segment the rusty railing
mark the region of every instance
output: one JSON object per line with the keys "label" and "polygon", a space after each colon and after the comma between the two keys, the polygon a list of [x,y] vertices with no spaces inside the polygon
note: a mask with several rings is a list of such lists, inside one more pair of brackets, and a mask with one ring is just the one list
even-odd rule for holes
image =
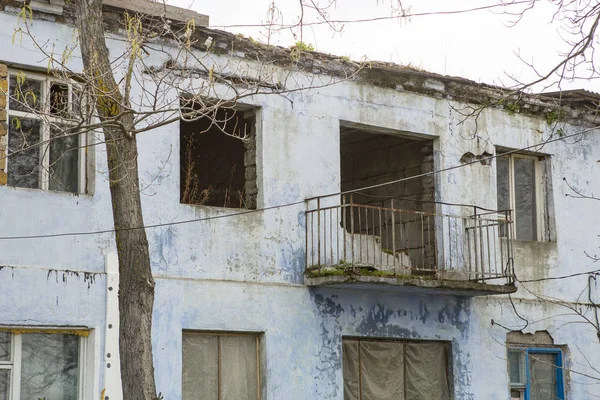
{"label": "rusty railing", "polygon": [[511,283],[514,275],[511,239],[511,210],[491,211],[479,207],[435,202],[421,202],[409,199],[388,197],[383,199],[356,193],[347,193],[338,198],[326,197],[310,199],[306,217],[306,271],[353,268],[358,274],[357,268],[365,268],[393,276],[402,275],[427,276],[440,279],[472,281],[484,281],[492,279],[502,279],[504,283]]}

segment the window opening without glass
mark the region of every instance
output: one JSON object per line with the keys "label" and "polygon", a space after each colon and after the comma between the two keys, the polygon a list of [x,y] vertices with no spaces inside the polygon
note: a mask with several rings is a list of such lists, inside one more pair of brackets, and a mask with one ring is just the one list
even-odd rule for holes
{"label": "window opening without glass", "polygon": [[[248,107],[243,109],[223,107],[196,119],[180,121],[180,203],[220,207],[253,209],[257,208],[257,195],[258,191],[257,180],[256,149],[256,110]],[[182,101],[183,110],[196,108],[196,104]]]}

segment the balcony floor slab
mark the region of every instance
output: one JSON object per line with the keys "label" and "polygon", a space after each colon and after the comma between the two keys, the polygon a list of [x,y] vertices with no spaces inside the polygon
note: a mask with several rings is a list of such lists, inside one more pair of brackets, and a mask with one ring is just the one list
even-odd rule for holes
{"label": "balcony floor slab", "polygon": [[311,287],[324,287],[355,290],[368,290],[389,291],[399,293],[418,292],[423,293],[452,295],[470,297],[492,295],[510,294],[517,291],[516,285],[508,284],[495,284],[467,281],[432,279],[396,277],[330,275],[325,276],[307,276],[305,279],[305,285]]}

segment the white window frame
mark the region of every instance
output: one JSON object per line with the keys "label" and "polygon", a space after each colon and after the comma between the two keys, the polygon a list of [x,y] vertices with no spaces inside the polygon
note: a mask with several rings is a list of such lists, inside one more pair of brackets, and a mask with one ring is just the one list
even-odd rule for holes
{"label": "white window frame", "polygon": [[517,223],[515,189],[515,169],[514,167],[515,159],[528,159],[534,161],[535,171],[535,180],[534,184],[536,208],[536,237],[533,241],[547,241],[548,239],[545,234],[546,230],[546,189],[544,178],[544,163],[547,157],[533,155],[516,153],[510,154],[505,154],[499,153],[498,156],[508,158],[509,170],[509,207],[511,211],[512,226],[511,229],[512,238],[517,240]]}
{"label": "white window frame", "polygon": [[[0,327],[0,332],[10,334],[11,342],[11,359],[8,361],[0,361],[0,370],[10,370],[10,392],[8,400],[20,400],[20,391],[22,352],[22,336],[28,334],[38,334],[42,333],[55,334],[76,334],[79,338],[79,361],[78,366],[79,370],[78,385],[78,399],[82,400],[86,399],[90,392],[89,387],[89,372],[86,370],[89,368],[88,357],[90,337],[89,338],[90,331],[81,329],[74,330],[46,329],[5,329]],[[12,333],[16,330],[19,333]]]}
{"label": "white window frame", "polygon": [[[74,125],[74,123],[59,117],[50,116],[50,102],[48,97],[51,85],[55,83],[68,86],[68,103],[71,108],[73,104],[73,88],[77,86],[75,82],[71,81],[65,81],[46,75],[10,69],[7,76],[8,87],[6,107],[7,119],[8,124],[10,121],[10,117],[14,117],[30,119],[40,121],[41,127],[40,138],[43,145],[39,146],[41,165],[38,178],[39,185],[38,189],[49,191],[49,164],[50,124],[53,123],[64,125]],[[42,82],[41,89],[41,98],[37,100],[44,105],[43,109],[39,111],[44,116],[43,118],[32,112],[25,112],[10,109],[10,96],[12,96],[13,89],[10,85],[11,77],[15,77],[20,73],[25,75],[25,79]],[[78,156],[79,160],[78,171],[78,186],[76,194],[83,194],[87,193],[87,154],[86,150],[88,142],[88,134],[83,133],[78,136]],[[4,147],[8,153],[9,133],[5,137]],[[10,161],[10,157],[6,157],[6,172]],[[85,107],[83,99],[82,98],[80,106]]]}

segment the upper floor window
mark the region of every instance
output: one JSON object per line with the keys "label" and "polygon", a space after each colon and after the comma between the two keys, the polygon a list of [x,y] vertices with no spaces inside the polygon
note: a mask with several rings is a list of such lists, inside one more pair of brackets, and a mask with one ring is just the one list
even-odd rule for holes
{"label": "upper floor window", "polygon": [[564,399],[563,371],[562,366],[562,353],[560,349],[556,348],[511,348],[508,352],[511,400],[529,400],[556,399],[560,400]]}
{"label": "upper floor window", "polygon": [[520,154],[507,154],[496,157],[497,175],[497,198],[498,210],[512,210],[513,228],[512,237],[518,240],[535,241],[547,240],[545,232],[545,218],[546,214],[545,205],[545,191],[544,172],[546,158],[539,156]]}
{"label": "upper floor window", "polygon": [[83,91],[73,82],[65,82],[49,76],[11,72],[8,78],[7,135],[2,147],[6,148],[5,169],[7,176],[7,184],[11,186],[77,193],[86,193],[86,155],[87,135],[77,129],[85,119],[82,106]]}
{"label": "upper floor window", "polygon": [[17,399],[51,399],[72,400],[83,399],[83,346],[82,341],[86,338],[70,333],[50,333],[38,332],[14,334],[0,331],[0,400]]}
{"label": "upper floor window", "polygon": [[200,114],[182,118],[180,125],[180,203],[220,207],[253,209],[257,208],[257,195],[258,191],[256,153],[256,110],[249,107],[238,106],[234,108],[222,107],[212,111],[208,110],[202,116],[200,105],[192,100],[182,100],[182,112],[194,113],[194,110]]}
{"label": "upper floor window", "polygon": [[255,333],[248,334],[222,333],[184,332],[182,349],[183,355],[182,376],[183,392],[182,399],[187,400],[202,398],[208,400],[257,400],[261,399],[260,388],[261,383],[260,368],[260,335]]}

